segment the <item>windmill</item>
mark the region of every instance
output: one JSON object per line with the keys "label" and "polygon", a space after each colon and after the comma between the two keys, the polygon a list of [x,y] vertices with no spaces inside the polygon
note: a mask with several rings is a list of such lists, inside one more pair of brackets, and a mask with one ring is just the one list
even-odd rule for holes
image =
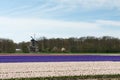
{"label": "windmill", "polygon": [[30,53],[31,52],[38,52],[37,41],[35,39],[35,35],[34,38],[31,36],[31,40],[29,48]]}

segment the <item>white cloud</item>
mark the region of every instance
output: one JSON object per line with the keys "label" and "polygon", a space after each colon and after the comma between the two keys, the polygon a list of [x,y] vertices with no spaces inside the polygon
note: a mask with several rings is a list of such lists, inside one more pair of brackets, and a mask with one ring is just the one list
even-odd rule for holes
{"label": "white cloud", "polygon": [[39,19],[33,18],[35,19],[31,18],[30,19],[26,18],[16,18],[0,17],[0,27],[1,25],[0,33],[0,37],[3,37],[12,39],[16,41],[16,42],[25,41],[23,40],[28,41],[30,39],[29,36],[35,34],[33,33],[38,34],[39,34],[39,38],[40,36],[53,37],[66,37],[64,36],[70,37],[70,36],[74,37],[78,36],[76,37],[85,36],[97,36],[101,35],[105,36],[106,35],[111,35],[109,36],[113,35],[115,36],[117,34],[111,33],[116,31],[109,30],[111,31],[108,30],[105,30],[106,25],[110,27],[112,30],[111,26],[112,27],[120,26],[120,21],[101,20],[97,20],[96,22],[82,22],[78,21],[80,22],[65,21],[55,20]]}
{"label": "white cloud", "polygon": [[10,18],[0,17],[0,25],[11,28],[19,29],[20,28],[26,28],[24,29],[30,28],[28,29],[33,28],[31,29],[36,28],[40,29],[49,28],[56,28],[54,29],[61,28],[70,28],[85,29],[97,29],[98,27],[96,24],[87,22],[78,22],[66,21],[52,20],[38,19],[33,19],[19,18]]}
{"label": "white cloud", "polygon": [[[21,6],[16,6],[12,5],[15,7],[11,7],[8,11],[8,9],[4,11],[1,11],[0,13],[4,15],[4,14],[11,15],[17,15],[17,16],[21,14],[24,15],[35,15],[33,16],[37,15],[42,16],[50,15],[54,16],[55,15],[59,15],[67,13],[67,14],[77,11],[77,12],[82,11],[96,10],[100,9],[105,10],[118,10],[119,12],[120,8],[120,0],[45,0],[38,2],[37,0],[35,3],[35,0],[33,4],[26,3],[22,3]],[[35,4],[39,3],[37,4],[40,4],[36,6]]]}
{"label": "white cloud", "polygon": [[16,13],[18,10],[18,12],[24,9],[27,9],[31,7],[28,5],[24,5],[26,6],[21,6],[17,7],[17,6],[13,8],[1,10],[0,14],[5,14],[10,13],[8,14],[12,13]]}
{"label": "white cloud", "polygon": [[120,9],[120,5],[118,4],[120,4],[120,0],[51,0],[53,1],[60,4],[63,4],[65,8],[67,6],[69,8],[73,9],[77,8],[82,9],[80,8],[93,10],[98,9]]}
{"label": "white cloud", "polygon": [[75,35],[79,35],[81,31],[86,31],[99,30],[100,27],[97,24],[88,22],[77,22],[67,21],[51,20],[41,19],[37,19],[33,18],[35,19],[18,18],[14,18],[0,17],[0,27],[1,25],[0,34],[1,32],[0,36],[3,37],[12,39],[16,41],[17,42],[24,40],[26,40],[26,37],[30,36],[30,35],[35,33],[39,34],[38,33],[41,35],[38,37],[42,36],[51,37],[63,37],[73,35],[71,36]]}
{"label": "white cloud", "polygon": [[[45,3],[39,6],[35,7],[32,9],[25,9],[25,12],[31,12],[30,14],[32,13],[33,14],[45,16],[45,14],[47,15],[51,15],[52,13],[52,16],[59,15],[63,15],[67,13],[67,14],[76,12],[77,10],[77,12],[82,11],[80,12],[84,11],[88,11],[92,10],[90,11],[99,10],[115,10],[119,11],[120,10],[120,6],[119,3],[120,5],[120,0],[51,0],[47,1],[48,0],[44,1]],[[43,6],[45,7],[42,7]]]}
{"label": "white cloud", "polygon": [[109,26],[113,26],[114,27],[119,26],[120,28],[120,21],[116,21],[108,20],[97,20],[96,22],[100,25],[102,25],[107,26],[105,25]]}

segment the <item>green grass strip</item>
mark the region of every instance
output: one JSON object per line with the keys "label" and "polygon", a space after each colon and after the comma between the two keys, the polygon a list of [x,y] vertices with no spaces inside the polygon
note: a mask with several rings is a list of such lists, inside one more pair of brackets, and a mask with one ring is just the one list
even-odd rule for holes
{"label": "green grass strip", "polygon": [[20,78],[6,79],[0,79],[1,80],[79,80],[84,79],[82,80],[87,79],[93,79],[106,80],[111,80],[115,78],[116,80],[120,80],[120,74],[115,74],[117,75],[88,75],[84,76],[86,75],[82,76],[69,76],[55,77],[44,77],[30,78]]}

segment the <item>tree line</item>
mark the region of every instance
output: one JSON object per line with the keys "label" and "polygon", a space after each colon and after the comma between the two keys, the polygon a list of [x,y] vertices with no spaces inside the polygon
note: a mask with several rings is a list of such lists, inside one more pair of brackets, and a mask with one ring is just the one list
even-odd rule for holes
{"label": "tree line", "polygon": [[16,47],[14,42],[12,41],[14,40],[6,39],[1,38],[0,41],[0,53],[15,53],[15,51]]}
{"label": "tree line", "polygon": [[99,38],[88,36],[89,37],[85,37],[75,38],[74,37],[63,39],[65,38],[54,38],[48,39],[44,37],[43,37],[38,40],[38,45],[40,53],[41,52],[64,52],[79,53],[107,53],[120,52],[120,39],[109,36],[99,37]]}
{"label": "tree line", "polygon": [[[87,37],[83,37],[77,38],[73,37],[69,38],[51,38],[49,39],[45,37],[40,37],[40,38],[36,40],[37,48],[38,48],[38,52],[53,53],[61,53],[59,52],[64,53],[62,52],[71,53],[119,53],[120,51],[120,39],[118,38],[113,37],[109,36],[98,37],[88,36]],[[20,49],[22,53],[27,53],[31,52],[29,50],[30,40],[29,42],[25,42],[15,43],[11,40],[9,39],[0,39],[0,52],[3,53],[15,53],[16,51],[16,49]]]}

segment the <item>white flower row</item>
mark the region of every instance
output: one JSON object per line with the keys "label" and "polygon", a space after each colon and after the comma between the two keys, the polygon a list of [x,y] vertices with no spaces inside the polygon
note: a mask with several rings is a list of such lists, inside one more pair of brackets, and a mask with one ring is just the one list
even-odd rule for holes
{"label": "white flower row", "polygon": [[42,77],[59,76],[73,76],[86,75],[90,75],[107,74],[120,74],[120,62],[33,62],[29,63],[0,63],[0,79],[13,78],[19,78],[23,77],[21,78],[30,77]]}

